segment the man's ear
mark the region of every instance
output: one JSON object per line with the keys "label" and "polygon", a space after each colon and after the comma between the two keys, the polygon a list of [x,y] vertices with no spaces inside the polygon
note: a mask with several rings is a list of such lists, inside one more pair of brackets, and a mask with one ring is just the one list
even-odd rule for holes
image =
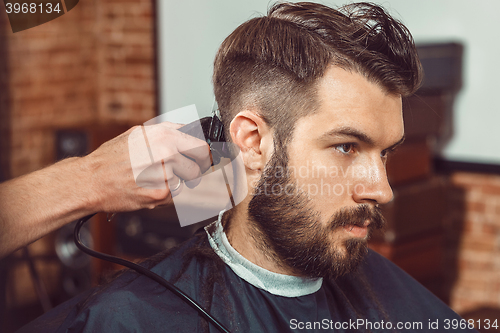
{"label": "man's ear", "polygon": [[260,173],[263,169],[269,158],[272,153],[273,143],[272,138],[272,134],[267,124],[262,117],[255,112],[246,110],[237,114],[233,119],[230,125],[230,131],[232,142],[238,146],[246,168]]}

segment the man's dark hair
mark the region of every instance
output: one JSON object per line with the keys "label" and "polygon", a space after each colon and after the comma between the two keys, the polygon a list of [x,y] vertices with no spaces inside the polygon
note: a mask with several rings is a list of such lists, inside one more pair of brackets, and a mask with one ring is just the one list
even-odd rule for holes
{"label": "man's dark hair", "polygon": [[300,2],[296,3],[277,3],[270,8],[267,16],[254,18],[242,24],[224,40],[215,57],[213,81],[215,94],[226,130],[237,112],[243,108],[255,109],[271,128],[279,124],[275,129],[275,144],[282,145],[286,143],[297,119],[317,109],[316,84],[331,64],[352,72],[357,72],[384,89],[387,93],[408,96],[417,90],[421,81],[421,67],[413,40],[406,27],[380,7],[369,3],[348,4],[338,10],[316,3]]}

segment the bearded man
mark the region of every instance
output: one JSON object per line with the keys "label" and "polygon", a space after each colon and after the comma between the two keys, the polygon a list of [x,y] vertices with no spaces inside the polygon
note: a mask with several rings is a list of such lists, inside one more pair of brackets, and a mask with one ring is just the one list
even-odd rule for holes
{"label": "bearded man", "polygon": [[[407,29],[378,6],[364,3],[348,5],[337,10],[319,4],[305,3],[279,3],[270,8],[267,16],[251,19],[240,26],[223,42],[215,58],[213,82],[216,97],[228,138],[239,148],[246,172],[249,195],[233,209],[221,213],[218,219],[178,248],[151,259],[144,264],[195,299],[232,332],[361,331],[382,332],[397,331],[443,331],[450,322],[461,318],[414,280],[387,260],[367,248],[367,240],[372,231],[384,225],[379,206],[392,200],[393,194],[387,179],[385,166],[389,154],[403,141],[402,98],[415,92],[421,82],[421,68],[413,40]],[[188,305],[158,284],[129,270],[113,281],[74,300],[31,325],[57,332],[216,332],[215,328]]]}

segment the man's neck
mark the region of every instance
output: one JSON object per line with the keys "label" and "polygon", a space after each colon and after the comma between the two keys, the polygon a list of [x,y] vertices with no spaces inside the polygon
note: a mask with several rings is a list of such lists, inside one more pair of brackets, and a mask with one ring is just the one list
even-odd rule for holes
{"label": "man's neck", "polygon": [[225,213],[222,221],[227,238],[232,247],[245,258],[254,264],[274,273],[297,276],[290,267],[280,261],[272,248],[268,245],[260,231],[255,227],[253,222],[248,214],[248,202],[244,201],[230,211]]}

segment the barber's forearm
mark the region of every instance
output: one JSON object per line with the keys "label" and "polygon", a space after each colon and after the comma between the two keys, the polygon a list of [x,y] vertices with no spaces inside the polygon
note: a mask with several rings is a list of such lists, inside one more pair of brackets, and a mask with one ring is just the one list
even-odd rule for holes
{"label": "barber's forearm", "polygon": [[49,167],[9,181],[4,183],[0,184],[0,258],[32,242],[70,222],[94,212],[98,199],[92,191],[92,178],[91,171],[86,165],[84,158],[70,158],[57,163]]}
{"label": "barber's forearm", "polygon": [[[0,185],[0,258],[17,249],[34,241],[67,223],[96,212],[120,212],[149,208],[172,203],[172,198],[169,187],[164,184],[155,189],[144,188],[136,184],[130,158],[129,147],[142,144],[144,140],[142,136],[143,130],[138,127],[133,127],[124,133],[100,146],[97,150],[84,157],[66,159],[46,168],[4,183]],[[210,165],[210,156],[207,143],[176,130],[180,125],[165,122],[148,127],[148,142],[151,147],[160,147],[163,155],[165,181],[172,179],[180,180],[179,176],[189,180],[198,178]],[[181,158],[178,146],[185,152],[198,162],[194,163],[190,158]],[[140,135],[135,139],[128,137],[136,129],[140,129]]]}

